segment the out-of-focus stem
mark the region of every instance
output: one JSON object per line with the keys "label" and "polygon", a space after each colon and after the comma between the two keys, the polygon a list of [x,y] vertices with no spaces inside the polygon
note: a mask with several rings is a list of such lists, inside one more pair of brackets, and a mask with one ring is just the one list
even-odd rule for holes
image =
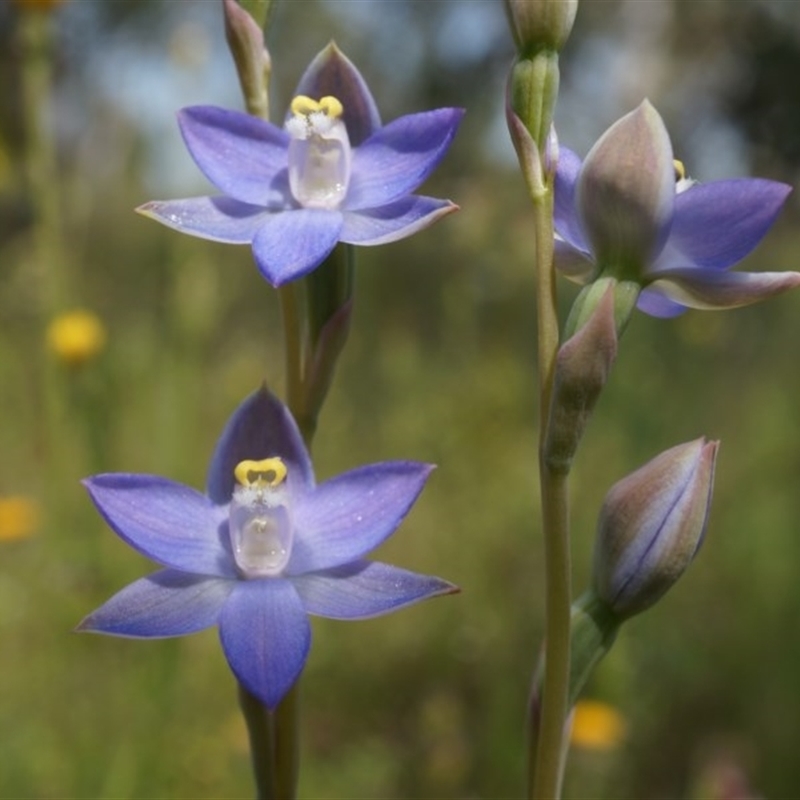
{"label": "out-of-focus stem", "polygon": [[22,53],[21,77],[26,148],[25,159],[28,183],[35,216],[34,229],[34,253],[36,278],[40,288],[40,304],[44,325],[66,304],[66,286],[58,169],[52,115],[52,18],[51,14],[28,11],[19,15],[19,34]]}
{"label": "out-of-focus stem", "polygon": [[303,347],[303,321],[301,316],[298,298],[298,285],[295,281],[283,286],[278,290],[283,321],[285,354],[287,404],[297,420],[302,417],[304,360]]}
{"label": "out-of-focus stem", "polygon": [[536,742],[536,755],[529,758],[533,769],[529,776],[528,797],[540,800],[555,800],[559,797],[563,767],[563,746],[564,726],[568,710],[568,695],[570,660],[570,631],[571,575],[569,541],[568,479],[566,474],[553,472],[544,460],[542,449],[546,436],[559,338],[555,278],[553,263],[553,200],[552,177],[542,181],[542,192],[532,192],[536,245],[538,364],[540,401],[539,412],[540,452],[540,486],[545,554],[546,600],[545,641],[545,660],[540,727],[530,743]]}

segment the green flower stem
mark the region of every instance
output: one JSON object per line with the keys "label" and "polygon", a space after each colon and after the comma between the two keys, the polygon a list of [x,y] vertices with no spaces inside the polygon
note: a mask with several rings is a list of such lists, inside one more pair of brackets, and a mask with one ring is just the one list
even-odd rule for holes
{"label": "green flower stem", "polygon": [[[299,742],[299,679],[272,714],[240,684],[239,689],[240,706],[247,725],[258,800],[294,800],[297,795],[300,753]],[[286,360],[287,405],[300,426],[304,441],[310,450],[313,430],[304,425],[304,409],[303,352],[302,339],[303,319],[300,313],[297,291],[297,283],[282,287],[279,291],[285,333]]]}
{"label": "green flower stem", "polygon": [[[265,785],[270,789],[270,794],[259,794],[259,800],[296,800],[300,766],[299,727],[299,700],[300,676],[272,714],[262,709],[263,716],[268,717],[266,735],[258,741],[259,749],[252,748],[254,767],[259,793]],[[303,333],[304,322],[299,310],[297,282],[281,287],[279,293],[284,322],[286,358],[287,404],[299,427],[306,446],[310,451],[317,420],[310,420],[306,410],[305,394]],[[266,753],[267,776],[259,775],[264,766],[258,764],[257,753]],[[255,722],[259,727],[264,723],[256,717]],[[255,743],[251,731],[251,746]]]}
{"label": "green flower stem", "polygon": [[[21,89],[25,138],[24,159],[28,191],[35,216],[29,260],[26,266],[29,280],[36,288],[41,336],[45,340],[47,326],[67,304],[67,290],[65,272],[66,249],[64,245],[60,185],[52,112],[53,66],[52,62],[53,22],[52,14],[22,9],[18,16],[18,39],[21,56]],[[44,412],[44,439],[52,474],[63,477],[72,474],[71,467],[75,457],[69,454],[73,444],[70,438],[66,397],[67,386],[66,377],[55,357],[51,358],[45,353],[41,375]]]}
{"label": "green flower stem", "polygon": [[275,753],[276,753],[273,715],[269,713],[260,700],[248,692],[243,685],[239,684],[239,703],[247,726],[258,800],[278,800],[276,785]]}
{"label": "green flower stem", "polygon": [[26,143],[26,167],[28,183],[36,216],[34,231],[34,252],[36,280],[41,288],[40,301],[44,324],[66,305],[67,287],[60,202],[59,179],[52,113],[53,64],[52,59],[53,20],[51,14],[28,12],[19,14],[19,27],[20,46],[23,54],[21,76]]}
{"label": "green flower stem", "polygon": [[274,778],[277,800],[293,800],[297,795],[300,757],[299,748],[299,696],[300,684],[299,678],[282,701],[274,713],[274,743],[275,771]]}
{"label": "green flower stem", "polygon": [[[303,324],[298,299],[298,282],[293,282],[283,286],[278,289],[284,332],[287,405],[299,423],[303,415],[303,399],[304,387]],[[304,440],[310,438],[301,427]]]}
{"label": "green flower stem", "polygon": [[528,796],[537,800],[554,800],[560,796],[563,767],[563,742],[565,722],[569,707],[568,698],[570,667],[570,610],[571,584],[568,521],[568,479],[566,474],[553,474],[542,464],[540,481],[541,485],[545,539],[546,596],[545,662],[540,727],[536,736],[530,739],[538,742]]}
{"label": "green flower stem", "polygon": [[[296,799],[299,774],[299,679],[272,714],[240,684],[239,689],[240,704],[248,729],[258,800],[292,800]],[[279,297],[283,321],[286,356],[285,364],[287,404],[299,426],[306,445],[310,449],[314,426],[310,425],[306,411],[304,376],[305,366],[304,339],[306,320],[301,312],[298,284],[294,282],[279,288]],[[265,80],[262,90],[245,93],[244,101],[249,114],[264,119],[268,119],[269,99],[266,71],[261,77]],[[267,24],[271,3],[264,0],[255,0],[244,5],[256,17],[258,26],[264,28]],[[237,61],[235,52],[234,59],[241,78],[251,64]]]}
{"label": "green flower stem", "polygon": [[540,725],[536,735],[530,735],[530,747],[537,750],[529,754],[529,774],[528,797],[540,800],[554,800],[559,797],[563,770],[563,748],[564,726],[568,710],[570,659],[571,572],[569,542],[568,477],[566,473],[556,473],[546,463],[543,451],[552,393],[555,364],[559,340],[555,276],[553,264],[553,201],[552,176],[543,177],[538,190],[532,185],[531,197],[534,205],[534,223],[536,246],[538,365],[540,398],[539,417],[540,445],[540,486],[545,553],[546,607],[545,632],[545,664]]}

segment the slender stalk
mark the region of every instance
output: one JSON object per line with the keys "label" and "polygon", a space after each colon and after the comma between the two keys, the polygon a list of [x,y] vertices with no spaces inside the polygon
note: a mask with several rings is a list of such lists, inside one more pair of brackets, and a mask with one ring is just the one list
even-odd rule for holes
{"label": "slender stalk", "polygon": [[37,281],[41,287],[41,309],[45,320],[49,320],[65,306],[67,292],[62,224],[60,187],[55,138],[53,128],[52,99],[53,77],[52,55],[53,21],[49,13],[29,11],[20,14],[19,37],[23,53],[21,77],[26,141],[26,158],[27,178],[36,216],[34,231],[34,255]]}
{"label": "slender stalk", "polygon": [[239,702],[247,726],[256,787],[257,800],[278,800],[275,761],[275,735],[272,716],[260,701],[239,684]]}
{"label": "slender stalk", "polygon": [[282,315],[284,332],[287,404],[296,419],[302,415],[303,399],[303,380],[304,367],[303,344],[303,326],[297,294],[298,290],[298,282],[292,282],[283,286],[278,290]]}
{"label": "slender stalk", "polygon": [[566,475],[554,473],[545,462],[541,451],[546,437],[559,335],[555,278],[553,263],[553,200],[552,181],[548,181],[544,192],[533,194],[536,246],[538,364],[540,402],[539,412],[540,454],[540,486],[545,554],[546,602],[544,674],[541,712],[538,729],[529,746],[537,752],[530,752],[529,763],[533,768],[529,774],[528,797],[540,800],[556,800],[560,794],[563,759],[564,726],[568,710],[568,695],[570,660],[570,627],[571,575],[569,541],[568,481]]}
{"label": "slender stalk", "polygon": [[546,606],[545,662],[540,723],[536,738],[538,743],[528,796],[537,800],[556,800],[560,795],[564,756],[564,731],[568,708],[570,656],[570,607],[571,585],[568,527],[568,483],[566,474],[554,474],[542,465],[541,484],[543,508],[543,523],[545,528]]}
{"label": "slender stalk", "polygon": [[295,798],[299,776],[299,678],[281,702],[273,715],[274,753],[276,767],[274,777],[277,800],[291,800]]}
{"label": "slender stalk", "polygon": [[[292,800],[296,799],[299,774],[299,679],[272,714],[243,687],[239,687],[240,702],[249,732],[252,759],[259,800]],[[307,356],[305,342],[307,319],[301,308],[297,281],[279,288],[279,294],[284,332],[287,405],[298,423],[306,445],[310,448],[313,430],[307,421],[305,375]],[[246,24],[238,33],[245,38],[229,37],[229,45],[241,79],[247,112],[264,120],[269,117],[269,57],[267,53],[253,55],[263,46],[263,37],[259,36],[257,45],[253,46],[252,33]],[[258,21],[257,26],[262,29],[267,25],[271,0],[249,0],[246,5]]]}
{"label": "slender stalk", "polygon": [[[65,308],[67,301],[67,283],[65,273],[66,250],[64,246],[60,182],[53,122],[53,19],[49,12],[22,9],[19,15],[18,41],[21,53],[21,80],[22,108],[25,130],[25,164],[27,187],[35,217],[32,232],[32,246],[28,265],[29,277],[36,287],[41,335],[45,339],[48,324]],[[70,433],[66,424],[65,376],[55,358],[46,358],[42,364],[42,394],[44,410],[44,436],[52,473],[62,478],[71,474]]]}
{"label": "slender stalk", "polygon": [[[258,800],[294,800],[297,796],[300,754],[299,741],[299,679],[272,713],[240,685],[240,702],[248,727]],[[299,307],[296,284],[289,284],[279,290],[285,335],[287,400],[289,408],[299,424],[304,418],[304,368],[303,335],[304,322]],[[301,426],[301,432],[309,450],[313,432]]]}

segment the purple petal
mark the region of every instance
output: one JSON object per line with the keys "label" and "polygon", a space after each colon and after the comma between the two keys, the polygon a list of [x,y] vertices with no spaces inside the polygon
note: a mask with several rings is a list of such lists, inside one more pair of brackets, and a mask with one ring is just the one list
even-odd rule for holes
{"label": "purple petal", "polygon": [[298,498],[293,510],[295,541],[286,574],[293,575],[339,566],[358,559],[376,547],[394,531],[408,512],[419,494],[434,466],[412,462],[384,462],[353,470],[323,483],[312,492]]}
{"label": "purple petal", "polygon": [[661,118],[649,102],[644,101],[636,110],[624,116],[608,129],[592,148],[582,165],[576,189],[576,204],[582,229],[598,264],[619,268],[643,270],[660,252],[666,241],[672,220],[675,197],[675,182],[672,149],[668,134]]}
{"label": "purple petal", "polygon": [[359,147],[353,150],[351,181],[344,208],[350,211],[376,207],[388,204],[415,190],[430,174],[443,157],[454,136],[463,113],[463,109],[443,108],[399,118],[377,131]]}
{"label": "purple petal", "polygon": [[219,621],[220,638],[228,663],[239,681],[249,692],[259,698],[270,710],[274,710],[302,672],[310,648],[311,632],[307,616],[300,599],[291,583],[281,579],[261,579],[238,582],[224,606]]}
{"label": "purple petal", "polygon": [[587,253],[576,249],[570,244],[557,238],[554,242],[554,266],[569,279],[581,284],[587,283],[592,277],[596,271],[596,266]]}
{"label": "purple petal", "polygon": [[343,117],[351,145],[355,147],[359,145],[381,126],[380,116],[375,102],[365,81],[353,63],[339,50],[335,44],[331,43],[316,56],[304,73],[295,91],[295,96],[304,95],[318,100],[325,96],[334,96],[343,104]]}
{"label": "purple petal", "polygon": [[200,197],[169,201],[151,201],[135,209],[140,213],[178,231],[210,240],[233,244],[249,244],[269,213],[263,207],[246,204],[225,196],[213,197]]}
{"label": "purple petal", "polygon": [[338,242],[343,225],[343,217],[340,212],[320,209],[298,209],[270,215],[264,221],[253,239],[253,252],[258,268],[271,284],[277,287],[307,274],[317,267],[330,253]]}
{"label": "purple petal", "polygon": [[439,578],[416,573],[378,562],[358,561],[334,569],[294,577],[292,581],[308,613],[335,619],[363,619],[387,613],[435,596],[459,592],[456,586]]}
{"label": "purple petal", "polygon": [[554,219],[555,229],[564,240],[577,249],[584,252],[588,252],[588,245],[583,234],[577,212],[575,200],[577,180],[582,162],[575,152],[560,146],[554,184]]}
{"label": "purple petal", "polygon": [[788,185],[772,181],[759,179],[735,179],[695,185],[677,196],[673,226],[665,251],[648,273],[653,277],[660,269],[693,265],[701,267],[727,268],[738,262],[754,249],[775,221],[791,189]]}
{"label": "purple petal", "polygon": [[112,529],[130,545],[148,557],[164,565],[195,574],[224,577],[236,577],[234,561],[227,547],[227,536],[222,536],[223,517],[206,496],[189,487],[155,476],[117,473],[96,475],[85,480],[84,484],[100,513]]}
{"label": "purple petal", "polygon": [[288,409],[263,386],[243,402],[230,418],[216,446],[209,470],[207,493],[212,501],[219,505],[227,505],[231,499],[235,482],[234,471],[237,464],[244,460],[260,460],[272,457],[281,457],[287,468],[287,480],[291,496],[301,495],[315,485],[311,461],[297,426]]}
{"label": "purple petal", "polygon": [[726,309],[752,304],[800,285],[800,272],[772,272],[752,273],[719,271],[714,269],[685,268],[661,271],[657,280],[651,287],[660,291],[671,299],[685,306],[700,309]]}
{"label": "purple petal", "polygon": [[444,216],[459,209],[453,202],[423,196],[409,195],[389,205],[357,212],[343,212],[344,224],[339,240],[350,244],[367,245],[377,245],[392,242],[409,236],[429,226]]}
{"label": "purple petal", "polygon": [[222,608],[236,581],[187,574],[176,570],[167,569],[153,574],[129,585],[84,619],[75,630],[141,638],[157,638],[190,634],[215,625]]}
{"label": "purple petal", "polygon": [[220,191],[243,202],[271,208],[283,204],[283,198],[273,185],[277,174],[288,167],[288,133],[270,123],[248,114],[211,106],[196,106],[183,109],[179,114],[179,124],[188,150],[203,173]]}
{"label": "purple petal", "polygon": [[658,290],[657,284],[642,291],[637,301],[636,307],[644,313],[657,318],[674,318],[686,312],[687,307],[672,300]]}

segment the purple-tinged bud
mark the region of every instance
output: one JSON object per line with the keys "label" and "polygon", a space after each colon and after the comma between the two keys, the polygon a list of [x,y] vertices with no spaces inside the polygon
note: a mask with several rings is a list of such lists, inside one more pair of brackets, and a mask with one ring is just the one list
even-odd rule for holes
{"label": "purple-tinged bud", "polygon": [[583,163],[577,189],[576,203],[581,225],[595,255],[599,273],[641,283],[644,269],[662,248],[668,236],[673,217],[675,198],[675,175],[671,143],[663,121],[654,107],[646,99],[639,107],[613,124],[594,145]]}
{"label": "purple-tinged bud", "polygon": [[654,604],[681,576],[693,559],[703,540],[711,498],[718,442],[701,438],[669,449],[614,485],[607,495],[600,513],[594,559],[594,592],[621,620],[637,614]]}
{"label": "purple-tinged bud", "polygon": [[572,29],[578,6],[578,0],[506,0],[505,5],[510,27],[517,47],[521,54],[527,56],[541,49],[560,50],[565,43]]}
{"label": "purple-tinged bud", "polygon": [[552,471],[562,473],[568,472],[588,419],[606,382],[617,353],[617,337],[614,316],[614,282],[607,282],[603,293],[585,324],[561,346],[557,354],[554,384],[544,449],[545,460]]}
{"label": "purple-tinged bud", "polygon": [[[271,59],[265,46],[262,26],[258,24],[251,14],[235,0],[223,0],[223,9],[226,37],[238,74],[241,88],[248,112],[263,119],[269,119],[269,106],[268,87],[271,70]],[[269,4],[261,2],[258,10],[265,21],[268,14]]]}

